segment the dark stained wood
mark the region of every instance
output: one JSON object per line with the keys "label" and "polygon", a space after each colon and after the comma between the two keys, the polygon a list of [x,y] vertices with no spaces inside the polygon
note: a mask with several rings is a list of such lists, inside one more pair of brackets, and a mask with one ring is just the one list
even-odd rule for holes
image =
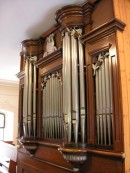
{"label": "dark stained wood", "polygon": [[92,76],[92,68],[90,62],[89,64],[87,63],[86,71],[87,79],[87,85],[86,83],[87,87],[87,117],[88,115],[87,120],[87,142],[89,146],[93,146],[95,143],[95,109],[94,94],[94,86]]}
{"label": "dark stained wood", "polygon": [[45,38],[49,36],[50,34],[54,32],[55,33],[60,27],[60,25],[56,23],[53,27],[49,29],[44,33],[40,36],[44,38]]}
{"label": "dark stained wood", "polygon": [[79,5],[69,5],[67,6],[66,6],[62,8],[56,12],[56,19],[58,23],[62,26],[62,30],[63,29],[67,27],[74,26],[82,26],[84,22],[83,21],[83,11],[81,6]]}
{"label": "dark stained wood", "polygon": [[10,160],[9,167],[9,169],[8,169],[10,173],[16,173],[16,169],[17,163],[12,160]]}
{"label": "dark stained wood", "polygon": [[62,52],[60,47],[59,49],[53,52],[45,57],[40,59],[36,62],[36,66],[39,68],[39,67],[42,68],[40,67],[45,67],[45,66],[50,64],[54,62],[54,61],[58,61],[57,60],[62,58]]}
{"label": "dark stained wood", "polygon": [[36,170],[43,172],[45,171],[46,172],[51,173],[52,171],[55,172],[61,172],[65,173],[70,172],[74,172],[73,169],[73,167],[65,161],[60,153],[57,149],[57,147],[53,147],[39,146],[39,147],[35,156],[31,157],[29,155],[26,151],[19,150],[18,157],[18,164],[20,165],[18,169],[18,172],[20,173],[23,169],[27,170],[26,169],[33,173],[37,171]]}
{"label": "dark stained wood", "polygon": [[[18,173],[65,173],[74,172],[73,167],[70,163],[66,162],[62,155],[58,150],[64,139],[59,141],[51,140],[45,141],[43,137],[42,120],[42,92],[41,83],[42,77],[56,70],[62,69],[62,32],[66,27],[70,28],[74,26],[83,28],[83,34],[81,38],[84,44],[85,59],[86,95],[85,94],[87,109],[87,119],[86,123],[87,127],[86,134],[87,132],[87,145],[85,148],[85,152],[87,156],[87,161],[83,164],[80,165],[80,173],[124,173],[124,158],[125,160],[124,152],[122,118],[121,93],[121,89],[118,56],[118,51],[116,47],[116,32],[123,32],[125,25],[121,20],[114,18],[113,4],[112,0],[90,0],[78,5],[76,4],[72,5],[68,5],[60,9],[56,13],[56,18],[57,24],[52,27],[39,38],[34,40],[26,40],[22,42],[21,62],[20,73],[16,74],[20,80],[19,121],[22,125],[23,94],[24,74],[24,61],[26,56],[35,56],[39,57],[36,63],[38,72],[37,101],[37,135],[38,139],[36,140],[37,146],[36,152],[32,155],[24,149],[19,149],[18,154]],[[114,117],[114,126],[113,145],[110,147],[103,147],[97,148],[96,137],[95,105],[95,92],[92,65],[94,59],[98,54],[109,50],[110,55],[112,58],[112,67],[113,89]],[[55,33],[55,46],[59,49],[43,58],[43,54],[46,46],[46,39],[51,33]],[[20,138],[22,135],[22,127],[20,133]],[[67,148],[70,150],[74,150],[73,146],[72,148]]]}
{"label": "dark stained wood", "polygon": [[100,0],[95,3],[94,4],[94,10],[92,14],[92,30],[96,28],[97,28],[103,24],[109,22],[107,21],[111,21],[114,17],[113,2],[113,0]]}
{"label": "dark stained wood", "polygon": [[87,172],[92,173],[122,173],[123,171],[123,167],[124,161],[116,159],[111,158],[111,157],[102,156],[98,157],[100,156],[94,154],[90,154],[89,156],[88,154],[88,159],[84,165],[82,166],[81,171],[85,173],[89,173]]}
{"label": "dark stained wood", "polygon": [[123,147],[123,143],[122,136],[123,138],[122,129],[123,131],[122,126],[122,119],[121,114],[122,116],[121,98],[120,87],[119,82],[120,82],[119,78],[118,63],[117,56],[115,55],[116,56],[112,56],[112,66],[113,82],[113,91],[114,103],[114,107],[115,117],[114,115],[115,122],[114,126],[115,130],[114,137],[114,147],[115,151],[122,151]]}
{"label": "dark stained wood", "polygon": [[21,43],[22,45],[22,54],[25,56],[37,56],[41,54],[43,54],[43,44],[44,40],[41,38],[37,39],[33,40],[35,39],[25,40]]}
{"label": "dark stained wood", "polygon": [[81,39],[85,42],[89,43],[90,44],[94,44],[95,42],[105,38],[111,35],[116,33],[117,30],[122,31],[124,30],[125,24],[119,20],[115,18],[116,19],[111,19],[113,20],[109,21],[106,23],[98,27],[86,34],[81,37]]}

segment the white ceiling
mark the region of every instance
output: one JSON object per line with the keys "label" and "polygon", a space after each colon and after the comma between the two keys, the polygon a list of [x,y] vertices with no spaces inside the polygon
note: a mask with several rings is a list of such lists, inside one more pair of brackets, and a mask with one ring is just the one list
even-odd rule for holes
{"label": "white ceiling", "polygon": [[14,75],[19,72],[20,62],[20,58],[19,54],[21,50],[21,42],[26,39],[35,38],[39,37],[40,35],[46,31],[55,24],[55,12],[62,6],[74,3],[81,3],[85,1],[86,0],[0,0],[0,54],[0,80],[3,80],[18,81],[17,77]]}

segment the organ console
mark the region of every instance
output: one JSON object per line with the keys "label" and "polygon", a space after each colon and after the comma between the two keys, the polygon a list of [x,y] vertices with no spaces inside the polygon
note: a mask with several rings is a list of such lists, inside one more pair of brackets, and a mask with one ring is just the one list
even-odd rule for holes
{"label": "organ console", "polygon": [[113,7],[112,0],[105,1],[87,1],[82,4],[67,5],[56,12],[56,23],[58,23],[37,39],[24,40],[22,43],[21,60],[21,70],[17,75],[20,80],[19,105],[19,134],[18,139],[23,147],[18,150],[18,172],[34,173],[53,172],[68,173],[66,172],[99,173],[124,173],[124,156],[122,130],[122,114],[120,98],[120,82],[118,60],[118,56],[116,44],[116,32],[124,32],[125,23],[114,17],[113,8],[107,8],[108,5]]}

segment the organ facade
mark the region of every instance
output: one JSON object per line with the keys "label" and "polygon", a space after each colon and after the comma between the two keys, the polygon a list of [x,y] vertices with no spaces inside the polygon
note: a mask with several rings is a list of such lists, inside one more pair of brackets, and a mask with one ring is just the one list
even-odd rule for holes
{"label": "organ facade", "polygon": [[53,27],[36,39],[24,40],[22,43],[20,72],[17,75],[20,81],[19,86],[19,127],[18,140],[22,146],[18,151],[18,172],[33,173],[50,173],[54,172],[65,173],[71,172],[88,173],[124,173],[129,167],[127,153],[125,146],[126,139],[124,135],[126,132],[124,129],[123,105],[122,100],[123,95],[120,58],[119,39],[125,33],[126,23],[119,18],[116,12],[116,2],[112,0],[92,1],[91,0],[80,4],[67,5],[55,12],[56,18],[56,23]]}

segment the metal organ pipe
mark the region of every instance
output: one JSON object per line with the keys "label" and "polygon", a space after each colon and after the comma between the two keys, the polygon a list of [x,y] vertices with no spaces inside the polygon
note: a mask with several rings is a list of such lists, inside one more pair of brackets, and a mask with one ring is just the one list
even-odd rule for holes
{"label": "metal organ pipe", "polygon": [[[78,49],[79,55],[79,68],[80,80],[79,78],[80,84],[80,114],[81,124],[80,122],[81,130],[81,135],[82,143],[85,143],[86,142],[85,131],[85,85],[84,70],[84,60],[83,47],[82,42],[81,44],[80,39],[78,39],[78,47],[79,51]],[[80,34],[80,35],[82,34],[82,30],[80,29],[78,29],[78,31]]]}
{"label": "metal organ pipe", "polygon": [[106,53],[105,58],[105,64],[106,74],[105,72],[106,80],[106,93],[109,95],[106,100],[106,112],[107,116],[108,132],[108,144],[111,145],[112,141],[111,142],[112,136],[112,93],[111,78],[111,56],[110,58],[108,53]]}
{"label": "metal organ pipe", "polygon": [[74,132],[74,139],[76,144],[78,141],[78,135],[79,119],[79,96],[78,89],[79,91],[78,82],[79,82],[78,79],[78,56],[77,41],[74,37],[75,30],[72,30],[71,35],[71,52],[72,68],[71,66],[72,70],[72,121]]}
{"label": "metal organ pipe", "polygon": [[31,136],[31,126],[32,116],[31,118],[32,114],[32,64],[33,63],[29,62],[29,80],[28,95],[28,135]]}
{"label": "metal organ pipe", "polygon": [[34,138],[36,135],[36,83],[37,73],[36,66],[34,63],[34,67],[32,68],[34,68],[33,72],[34,72],[33,87],[33,128]]}
{"label": "metal organ pipe", "polygon": [[[73,142],[72,139],[72,128],[71,126],[73,125],[74,138],[74,142],[77,143],[79,142],[78,138],[79,134],[79,119],[81,123],[81,125],[80,123],[81,129],[81,140],[83,144],[85,141],[85,92],[84,79],[85,81],[84,74],[84,62],[83,51],[83,47],[79,39],[80,35],[81,35],[82,31],[81,29],[77,29],[73,28],[75,29],[69,30],[68,28],[63,37],[63,110],[65,122],[65,127],[67,139],[67,142]],[[78,68],[80,73],[78,76]]]}
{"label": "metal organ pipe", "polygon": [[100,114],[99,109],[99,79],[98,81],[99,77],[99,72],[98,74],[96,70],[95,82],[96,84],[96,113],[97,127],[97,142],[99,145],[100,141],[100,115],[99,112]]}
{"label": "metal organ pipe", "polygon": [[36,66],[34,64],[35,60],[36,62],[37,57],[33,56],[35,57],[26,57],[25,63],[25,67],[24,84],[24,102],[23,111],[24,113],[23,118],[23,122],[24,136],[32,136],[32,133],[34,137],[35,136],[36,130]]}
{"label": "metal organ pipe", "polygon": [[97,76],[95,76],[96,94],[96,106],[97,132],[97,144],[100,145],[112,145],[112,130],[113,132],[112,125],[113,118],[112,107],[112,87],[111,74],[111,57],[109,57],[109,53],[108,52],[104,54],[99,54],[97,62],[95,65],[93,63],[93,69],[97,71],[93,73]]}
{"label": "metal organ pipe", "polygon": [[61,100],[61,94],[62,96],[61,89],[61,76],[59,72],[55,72],[53,73],[48,75],[43,78],[43,81],[42,85],[43,89],[43,128],[44,138],[49,139],[61,139],[62,137],[61,133],[60,132],[60,124],[62,124],[62,113],[60,117],[59,108],[61,104],[60,102]]}
{"label": "metal organ pipe", "polygon": [[28,69],[29,71],[28,67],[29,69],[28,64],[28,60],[26,57],[25,63],[25,67],[24,82],[24,95],[23,110],[23,126],[24,136],[27,136],[27,122],[28,116],[27,118],[28,114]]}
{"label": "metal organ pipe", "polygon": [[70,47],[71,43],[70,45],[70,36],[68,32],[65,32],[65,34],[63,40],[63,101],[64,99],[63,104],[63,110],[65,122],[65,130],[66,138],[68,142],[71,142],[71,121],[72,117],[71,112],[71,66]]}

